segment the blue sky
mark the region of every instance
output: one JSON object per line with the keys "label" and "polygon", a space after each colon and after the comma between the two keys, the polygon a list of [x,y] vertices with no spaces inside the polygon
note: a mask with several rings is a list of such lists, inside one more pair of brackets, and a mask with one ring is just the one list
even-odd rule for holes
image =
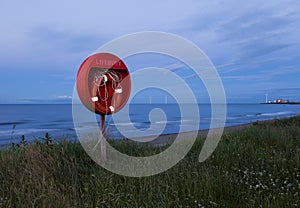
{"label": "blue sky", "polygon": [[[217,69],[224,84],[228,102],[263,102],[265,94],[269,94],[270,99],[281,97],[291,100],[300,100],[300,1],[292,0],[273,1],[269,0],[261,1],[256,0],[249,2],[235,0],[221,1],[200,1],[196,0],[180,1],[76,1],[36,1],[30,0],[22,1],[1,1],[0,14],[1,23],[0,44],[0,103],[60,103],[69,102],[73,92],[75,78],[78,68],[82,61],[100,46],[110,40],[129,33],[153,30],[173,33],[181,36],[193,42],[207,54]],[[163,67],[176,68],[176,63],[168,62]],[[193,79],[186,78],[187,82],[193,83]],[[199,102],[203,101],[199,94]]]}

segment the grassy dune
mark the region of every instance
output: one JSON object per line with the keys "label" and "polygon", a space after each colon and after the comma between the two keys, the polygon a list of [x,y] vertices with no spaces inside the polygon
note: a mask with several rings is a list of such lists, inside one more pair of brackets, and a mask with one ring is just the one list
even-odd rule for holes
{"label": "grassy dune", "polygon": [[[203,139],[199,138],[187,156],[175,166],[167,171],[158,175],[144,178],[132,178],[116,175],[105,170],[92,161],[84,151],[78,142],[63,141],[53,145],[48,135],[43,142],[37,142],[27,145],[24,137],[21,143],[6,150],[0,151],[0,207],[300,207],[300,117],[291,118],[260,123],[255,123],[250,127],[240,131],[224,134],[216,150],[210,158],[203,163],[198,163],[198,155],[203,144]],[[127,152],[135,152],[157,153],[158,149],[150,146],[137,146],[133,144],[115,143],[115,147]]]}

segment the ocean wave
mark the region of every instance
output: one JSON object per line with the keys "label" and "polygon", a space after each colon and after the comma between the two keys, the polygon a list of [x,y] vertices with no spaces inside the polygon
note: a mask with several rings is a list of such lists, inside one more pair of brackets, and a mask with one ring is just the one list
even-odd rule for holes
{"label": "ocean wave", "polygon": [[19,120],[21,121],[9,122],[0,122],[0,126],[11,126],[25,124],[31,122],[31,120]]}
{"label": "ocean wave", "polygon": [[[151,124],[150,120],[146,122],[127,122],[121,123],[123,122],[117,123],[108,123],[109,126],[129,126],[133,125],[136,126],[143,125],[147,125]],[[154,124],[172,124],[189,123],[193,123],[196,121],[192,120],[176,120],[170,121],[162,120],[160,121],[156,121],[152,122]]]}
{"label": "ocean wave", "polygon": [[180,121],[167,121],[163,120],[161,121],[156,121],[153,123],[158,124],[171,124],[174,123],[172,124],[176,123],[180,123]]}
{"label": "ocean wave", "polygon": [[259,116],[264,116],[273,117],[278,116],[293,115],[294,113],[295,112],[287,111],[279,111],[281,112],[266,113],[260,113]]}
{"label": "ocean wave", "polygon": [[125,122],[123,123],[108,123],[109,126],[130,126],[135,124],[132,122]]}
{"label": "ocean wave", "polygon": [[227,120],[231,120],[244,119],[250,119],[262,117],[272,117],[276,118],[276,116],[283,116],[292,115],[296,115],[295,112],[289,111],[280,111],[276,112],[264,113],[246,114],[233,116],[227,116]]}

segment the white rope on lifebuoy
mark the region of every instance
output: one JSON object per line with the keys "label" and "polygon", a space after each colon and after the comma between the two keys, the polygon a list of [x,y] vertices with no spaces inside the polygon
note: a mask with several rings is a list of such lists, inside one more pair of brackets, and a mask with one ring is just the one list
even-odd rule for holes
{"label": "white rope on lifebuoy", "polygon": [[[107,85],[108,79],[108,75],[112,81],[111,82],[112,89],[113,89],[115,94],[121,94],[123,91],[122,87],[120,83],[122,81],[122,77],[120,73],[115,71],[109,70],[104,72],[102,71],[98,71],[95,73],[93,82],[97,87],[97,93],[99,96],[92,97],[91,100],[94,102],[100,101],[105,102],[106,114],[109,108],[112,111],[110,112],[114,112],[115,108],[112,105],[108,107],[108,98],[109,100]],[[101,95],[101,91],[100,88],[103,87],[104,87],[104,95],[105,96]],[[113,96],[114,100],[110,103],[115,103],[115,96]]]}

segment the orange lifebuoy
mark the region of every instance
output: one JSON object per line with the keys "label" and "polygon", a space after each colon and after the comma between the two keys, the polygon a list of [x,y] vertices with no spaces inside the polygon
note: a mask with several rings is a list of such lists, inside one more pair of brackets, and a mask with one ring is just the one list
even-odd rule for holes
{"label": "orange lifebuoy", "polygon": [[131,85],[130,75],[128,70],[126,66],[123,61],[116,56],[112,54],[106,53],[97,53],[87,58],[81,65],[78,71],[76,82],[77,91],[80,99],[85,106],[90,110],[98,114],[106,115],[117,112],[122,109],[128,100],[130,95]]}

